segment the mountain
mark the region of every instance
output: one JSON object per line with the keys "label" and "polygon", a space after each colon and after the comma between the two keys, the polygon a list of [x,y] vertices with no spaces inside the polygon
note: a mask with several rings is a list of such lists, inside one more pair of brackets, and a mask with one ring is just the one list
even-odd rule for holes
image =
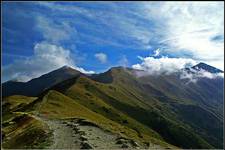
{"label": "mountain", "polygon": [[19,95],[34,96],[38,96],[40,93],[54,85],[65,80],[79,75],[80,74],[82,74],[80,72],[68,66],[64,66],[60,68],[49,73],[43,75],[37,78],[35,78],[27,82],[23,82],[11,81],[6,82],[2,84],[2,96],[4,97],[12,95]]}
{"label": "mountain", "polygon": [[[136,142],[139,148],[155,148],[155,145],[165,148],[191,148],[200,149],[223,148],[223,78],[198,78],[198,82],[191,82],[187,84],[186,80],[180,78],[179,73],[169,74],[137,76],[138,70],[121,67],[114,67],[103,73],[88,76],[70,68],[62,68],[49,73],[35,79],[31,80],[32,84],[31,89],[36,89],[37,91],[31,94],[27,89],[23,89],[24,95],[15,90],[13,86],[7,89],[3,85],[3,91],[10,93],[10,89],[15,93],[9,94],[3,100],[3,121],[4,125],[3,127],[4,135],[3,142],[6,148],[10,147],[15,148],[18,143],[13,143],[12,140],[19,140],[22,138],[14,132],[15,124],[21,124],[21,118],[18,112],[24,114],[24,119],[32,118],[37,121],[34,125],[34,130],[40,130],[46,142],[39,141],[39,145],[48,147],[47,141],[52,137],[47,128],[37,125],[38,121],[46,125],[47,120],[47,125],[53,128],[57,125],[60,120],[68,121],[67,118],[82,118],[89,122],[88,126],[91,124],[99,127],[98,131],[94,134],[101,133],[100,129],[108,130],[107,134],[112,133],[110,136],[117,135],[132,142],[123,143],[121,147],[135,148],[129,145]],[[28,145],[32,147],[33,140],[29,143],[22,141],[23,145],[20,148]],[[39,86],[39,84],[33,84],[38,81],[44,83],[48,82],[52,84],[43,84],[46,86]],[[63,129],[70,130],[66,126],[58,125]],[[26,82],[19,85],[21,89]],[[212,70],[211,66],[204,69]],[[28,132],[23,138],[29,137]],[[29,97],[33,94],[38,97]],[[6,137],[10,134],[12,138]],[[15,120],[10,125],[11,120]],[[31,125],[27,123],[28,128]],[[199,65],[199,67],[207,65]],[[50,120],[58,120],[58,122]],[[197,67],[193,66],[194,70]]]}
{"label": "mountain", "polygon": [[211,73],[223,73],[223,71],[221,70],[206,64],[201,62],[201,63],[198,64],[192,67],[191,68],[198,71],[201,70],[201,69]]}
{"label": "mountain", "polygon": [[[158,104],[154,108],[159,107],[161,110],[159,114],[163,114],[166,118],[170,118],[176,122],[180,122],[177,120],[182,120],[183,123],[188,124],[197,131],[199,130],[199,134],[205,136],[205,140],[209,141],[213,145],[218,145],[218,141],[222,142],[222,135],[219,134],[222,133],[223,119],[223,78],[210,79],[204,78],[199,78],[198,81],[199,82],[187,84],[176,74],[154,76],[156,75],[148,75],[140,77],[136,77],[132,74],[136,71],[120,68],[112,69],[105,73],[103,73],[109,77],[113,77],[112,83],[114,83],[136,95],[140,95],[139,100],[145,101],[145,103],[149,103],[150,106]],[[96,80],[101,82],[104,78],[101,73],[99,78],[95,77]],[[215,124],[212,126],[209,120],[214,117]],[[195,111],[196,115],[194,117],[190,114]],[[163,132],[163,130],[155,128],[159,132]],[[172,116],[176,114],[176,120]],[[211,134],[214,134],[214,137],[210,137]],[[140,115],[136,119],[142,118]],[[138,115],[137,110],[134,114]],[[159,104],[159,103],[163,103],[163,106]],[[201,119],[201,123],[197,121]],[[153,128],[152,124],[148,124]],[[199,128],[203,128],[200,132]],[[203,119],[202,116],[206,116]],[[204,133],[200,133],[204,130]],[[175,133],[169,133],[172,135]],[[209,134],[206,136],[203,134]],[[154,103],[154,98],[156,100]],[[195,120],[194,125],[193,121]],[[171,139],[172,137],[167,138]]]}

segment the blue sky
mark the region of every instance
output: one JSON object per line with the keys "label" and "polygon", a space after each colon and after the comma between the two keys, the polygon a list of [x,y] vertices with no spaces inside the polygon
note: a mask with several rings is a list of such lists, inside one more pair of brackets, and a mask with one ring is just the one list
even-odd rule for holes
{"label": "blue sky", "polygon": [[18,78],[25,81],[58,68],[64,65],[68,65],[86,73],[100,72],[105,71],[113,66],[125,66],[140,69],[146,68],[150,70],[149,66],[155,66],[161,70],[169,67],[165,65],[169,62],[173,65],[170,68],[179,69],[189,64],[193,65],[201,61],[219,68],[223,70],[224,50],[224,2],[4,2],[2,6],[2,11],[3,43],[2,47],[3,69],[3,81],[11,79]]}

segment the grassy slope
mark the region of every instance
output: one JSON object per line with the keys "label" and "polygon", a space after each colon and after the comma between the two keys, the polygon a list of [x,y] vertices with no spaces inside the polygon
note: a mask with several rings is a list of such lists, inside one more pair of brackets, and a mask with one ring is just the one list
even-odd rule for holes
{"label": "grassy slope", "polygon": [[4,122],[9,120],[13,118],[14,116],[15,118],[15,113],[13,113],[21,109],[22,109],[32,103],[38,98],[36,97],[30,97],[19,95],[12,95],[14,96],[10,96],[3,99],[2,104],[2,121]]}
{"label": "grassy slope", "polygon": [[170,145],[151,136],[147,135],[143,135],[142,139],[139,137],[137,132],[136,131],[132,129],[117,123],[99,114],[94,112],[82,105],[78,103],[76,99],[72,99],[56,91],[49,91],[43,98],[43,100],[39,107],[37,111],[42,115],[53,119],[61,119],[76,118],[80,118],[88,120],[96,124],[97,124],[104,129],[108,130],[115,133],[120,134],[127,137],[128,138],[132,138],[141,142],[150,142],[161,145],[164,147],[172,147],[170,148],[174,147]]}
{"label": "grassy slope", "polygon": [[[188,81],[180,81],[177,76],[171,75],[166,76],[160,76],[156,77],[150,76],[141,77],[141,81],[146,84],[149,84],[154,87],[162,91],[166,91],[163,93],[174,99],[178,99],[174,103],[168,102],[171,108],[175,112],[177,120],[179,120],[183,123],[188,124],[193,129],[195,133],[199,134],[202,138],[215,147],[219,148],[223,148],[223,119],[222,114],[223,110],[221,102],[218,100],[222,100],[221,95],[222,90],[217,89],[223,89],[223,87],[220,87],[223,82],[219,80],[214,80],[202,79],[195,83],[191,83],[187,84],[183,83]],[[194,116],[191,114],[195,114]],[[213,124],[210,122],[214,122]]]}
{"label": "grassy slope", "polygon": [[[186,122],[190,124],[192,122],[192,118],[186,115],[189,110],[190,106],[195,106],[196,104],[192,101],[175,97],[171,95],[163,97],[157,97],[157,95],[164,95],[155,89],[163,88],[160,90],[168,89],[167,85],[172,85],[175,83],[171,82],[167,84],[150,81],[155,84],[145,85],[140,85],[139,81],[134,77],[127,73],[118,69],[115,70],[111,70],[109,76],[112,76],[106,84],[97,82],[94,81],[85,77],[81,77],[73,81],[73,79],[68,82],[63,82],[63,87],[55,89],[61,92],[51,91],[42,98],[35,100],[35,98],[30,98],[26,104],[26,96],[23,100],[19,95],[20,101],[17,97],[8,99],[9,103],[5,103],[7,110],[14,111],[18,110],[25,111],[34,111],[38,110],[43,114],[52,118],[59,118],[63,119],[68,118],[79,117],[84,118],[101,125],[102,127],[117,133],[126,135],[128,137],[132,137],[140,141],[150,141],[157,144],[164,145],[165,147],[170,146],[163,141],[185,148],[213,148],[209,144],[198,135],[194,134],[196,133],[190,126],[186,126],[180,119],[180,113],[187,118]],[[172,102],[180,105],[176,111],[170,111],[174,109]],[[14,115],[7,113],[2,118],[8,119]],[[180,110],[180,108],[184,107],[189,109]],[[157,84],[162,84],[162,87],[158,87]],[[150,88],[151,92],[145,90]],[[210,137],[208,139],[218,140]],[[24,104],[16,104],[21,102]],[[217,146],[219,142],[214,144]]]}
{"label": "grassy slope", "polygon": [[2,102],[3,110],[3,114],[7,114],[5,113],[15,111],[22,108],[31,103],[38,98],[36,97],[30,97],[19,95],[14,95],[12,96],[11,96],[4,98]]}
{"label": "grassy slope", "polygon": [[[98,93],[92,93],[92,91],[88,91],[87,88],[86,90],[87,86],[90,85],[89,81],[93,83],[90,84],[96,84],[87,78],[80,78],[77,83],[73,86],[70,87],[65,94],[72,98],[81,104],[85,106],[93,111],[103,115],[104,116],[123,125],[127,126],[134,129],[138,132],[142,132],[143,133],[148,134],[152,136],[158,138],[162,138],[157,133],[143,125],[138,122],[131,117],[130,117],[118,110],[113,107],[104,101],[104,100],[97,96]],[[110,89],[114,87],[111,86],[106,86],[101,88],[106,88]],[[116,93],[119,95],[123,93]],[[89,88],[91,88],[91,87],[87,87]],[[141,137],[141,133],[140,134]]]}
{"label": "grassy slope", "polygon": [[3,131],[3,142],[2,147],[8,149],[18,149],[37,148],[43,148],[49,144],[50,144],[50,141],[51,133],[48,127],[42,122],[32,117],[31,115],[22,113],[13,113],[10,118],[9,118],[3,122],[2,127],[3,125],[2,133]]}
{"label": "grassy slope", "polygon": [[[199,148],[212,148],[212,146],[210,145],[200,137],[192,132],[191,130],[185,129],[185,127],[172,121],[161,115],[152,107],[148,106],[151,105],[138,98],[139,96],[141,99],[141,95],[135,89],[131,87],[123,88],[123,86],[118,85],[115,81],[111,84],[104,84],[95,82],[85,77],[80,77],[76,82],[76,83],[67,90],[65,92],[66,95],[74,99],[76,99],[81,103],[87,107],[119,123],[121,122],[115,118],[117,117],[105,114],[104,109],[102,111],[101,106],[103,102],[108,105],[112,107],[111,110],[106,107],[111,113],[113,110],[117,110],[117,112],[121,112],[127,116],[131,117],[142,124],[144,127],[148,126],[150,130],[153,129],[159,133],[166,141],[170,143],[181,147],[188,148],[192,147]],[[144,128],[138,132],[144,133],[148,131]],[[132,128],[128,123],[124,125],[128,126]],[[93,102],[96,105],[92,106]],[[129,78],[122,78],[123,80]],[[95,102],[101,100],[101,102]],[[126,80],[122,82],[127,82]],[[133,83],[129,85],[134,85]],[[135,126],[132,122],[131,124]]]}
{"label": "grassy slope", "polygon": [[[223,143],[222,126],[223,124],[219,118],[218,120],[217,114],[213,113],[216,111],[211,111],[204,105],[199,105],[198,98],[196,94],[198,94],[202,97],[203,101],[209,99],[206,94],[210,95],[208,89],[201,90],[204,86],[200,84],[209,82],[211,83],[205,87],[209,87],[215,91],[211,91],[211,93],[218,93],[218,92],[214,90],[220,88],[218,87],[212,87],[216,85],[221,85],[218,80],[203,80],[197,84],[186,85],[175,76],[177,75],[166,76],[162,76],[156,77],[146,76],[145,79],[141,79],[137,78],[130,74],[130,71],[126,69],[114,69],[112,72],[112,76],[114,76],[113,84],[120,85],[118,86],[123,87],[129,91],[133,91],[140,95],[144,96],[140,99],[151,105],[149,106],[155,106],[151,109],[156,108],[160,109],[160,114],[164,115],[167,119],[169,118],[180,126],[190,129],[188,132],[194,133],[199,135],[202,137],[199,137],[203,143],[207,142],[218,148],[223,148]],[[202,117],[201,116],[202,114],[206,118],[201,121],[195,121]],[[190,113],[196,113],[195,117],[188,117]],[[190,95],[195,93],[195,99],[193,99]],[[216,99],[222,99],[218,97],[222,95],[219,93]],[[178,105],[178,107],[174,108],[174,104]],[[181,111],[184,107],[186,111]],[[134,85],[132,86],[126,86],[128,85]],[[215,94],[213,99],[215,100]],[[212,121],[215,124],[211,124]],[[159,93],[162,91],[164,93]],[[206,90],[207,94],[204,92]],[[176,108],[181,107],[178,109]]]}
{"label": "grassy slope", "polygon": [[50,139],[49,138],[51,135],[50,131],[48,128],[45,123],[32,117],[30,114],[22,112],[17,112],[19,111],[35,101],[38,97],[30,97],[19,95],[13,95],[15,96],[10,96],[3,99],[2,104],[3,111],[2,112],[2,127],[3,139],[3,143],[2,147],[5,148],[23,149],[30,148],[42,148],[49,144],[50,143]]}

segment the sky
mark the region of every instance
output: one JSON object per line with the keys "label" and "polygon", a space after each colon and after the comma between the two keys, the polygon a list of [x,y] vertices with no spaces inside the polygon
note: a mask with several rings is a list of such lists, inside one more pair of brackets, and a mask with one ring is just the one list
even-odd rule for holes
{"label": "sky", "polygon": [[203,62],[223,70],[224,66],[224,2],[3,2],[2,9],[2,63],[3,67],[2,74],[2,81],[17,79],[21,81],[26,81],[56,69],[65,65],[70,66],[84,73],[96,73],[103,72],[114,66],[122,66],[161,72],[165,70],[170,72],[176,70]]}

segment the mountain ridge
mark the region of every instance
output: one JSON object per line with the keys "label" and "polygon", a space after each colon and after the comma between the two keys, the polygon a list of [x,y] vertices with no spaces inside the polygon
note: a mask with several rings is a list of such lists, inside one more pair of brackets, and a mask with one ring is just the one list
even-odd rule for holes
{"label": "mountain ridge", "polygon": [[[85,75],[79,71],[71,67],[65,65],[65,66],[61,67],[58,69],[49,72],[40,76],[41,77],[34,78],[26,82],[9,81],[2,83],[3,91],[2,93],[3,97],[12,95],[16,94],[23,95],[32,96],[36,96],[41,93],[44,89],[47,89],[57,84],[58,83],[63,81],[80,75],[80,74]],[[94,80],[106,83],[111,83],[117,75],[116,75],[113,78],[113,74],[117,74],[121,72],[126,71],[130,72],[131,74],[136,71],[141,71],[143,70],[138,70],[131,68],[119,66],[117,67],[113,67],[108,70],[105,72],[97,74],[87,75],[90,78]],[[224,72],[216,68],[203,63],[200,63],[196,65],[191,67],[191,69],[194,69],[198,71],[200,70],[195,69],[199,66],[204,66],[203,68],[207,68],[205,66],[206,66],[211,69],[209,71],[213,72],[214,73],[220,73]],[[32,88],[34,86],[40,90],[34,92]],[[189,72],[190,73],[194,73],[188,68],[186,68],[185,71]],[[43,82],[42,80],[46,80],[48,82]],[[100,77],[103,76],[103,78]]]}
{"label": "mountain ridge", "polygon": [[223,71],[219,69],[209,65],[202,62],[201,62],[196,65],[191,67],[191,68],[197,70],[198,72],[201,68],[202,69],[211,73],[223,73]]}
{"label": "mountain ridge", "polygon": [[[58,109],[66,114],[63,117],[69,117],[70,112],[67,112],[73,108],[66,103],[71,103],[75,102],[89,110],[98,114],[128,129],[126,133],[121,133],[127,136],[135,136],[137,141],[142,142],[148,140],[153,140],[155,137],[158,144],[167,143],[174,146],[182,148],[223,148],[223,135],[221,135],[223,120],[223,110],[222,106],[223,102],[223,78],[207,79],[201,77],[197,83],[187,84],[175,74],[153,76],[149,75],[138,77],[133,73],[136,70],[124,67],[114,67],[103,73],[97,74],[90,76],[81,73],[73,68],[61,67],[61,68],[35,79],[29,82],[37,81],[47,83],[48,79],[51,79],[50,85],[44,87],[33,84],[35,90],[35,94],[38,98],[29,104],[16,104],[17,108],[8,111],[35,111],[43,105],[52,109],[45,109],[44,114],[52,114],[55,118],[62,119],[62,115],[58,111]],[[10,108],[11,103],[18,102],[14,100],[9,100],[13,97],[5,97],[4,107],[7,109]],[[25,92],[26,96],[30,96],[30,90]],[[72,113],[79,114],[75,109]],[[3,91],[11,89],[4,89],[3,85]],[[53,81],[51,77],[55,77]],[[64,75],[65,72],[69,74]],[[53,108],[59,108],[56,110]],[[191,115],[193,112],[194,116]]]}

